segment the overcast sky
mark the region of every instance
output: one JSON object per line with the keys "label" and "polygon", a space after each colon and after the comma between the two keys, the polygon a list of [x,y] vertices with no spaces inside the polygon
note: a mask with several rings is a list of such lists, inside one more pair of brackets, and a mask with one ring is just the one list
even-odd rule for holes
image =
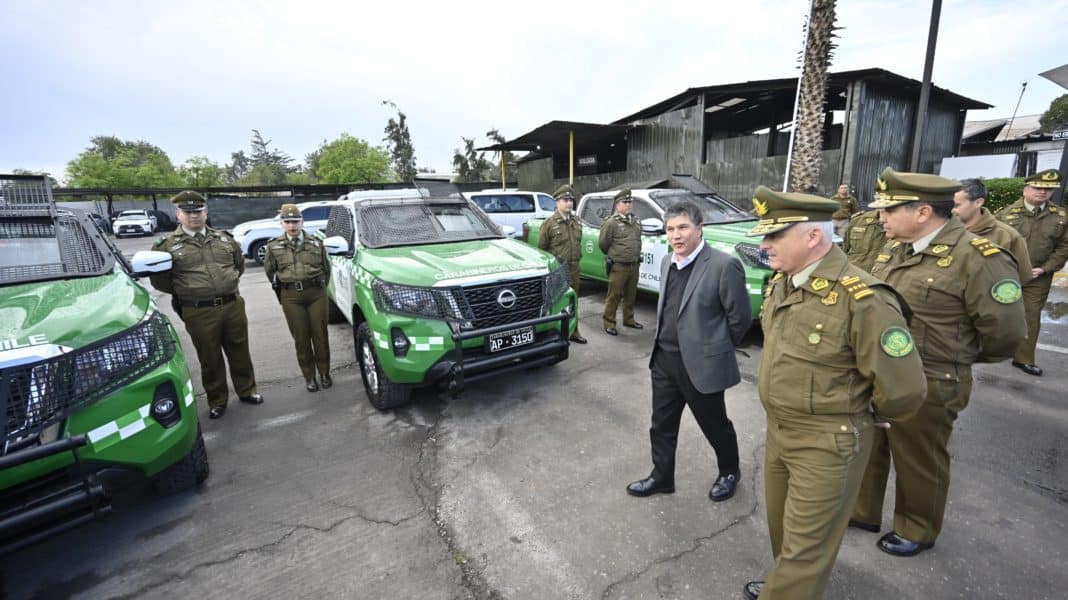
{"label": "overcast sky", "polygon": [[[496,128],[509,140],[553,119],[608,123],[691,87],[796,76],[806,0],[560,2],[553,0],[526,2],[246,2],[42,1],[0,0],[6,24],[0,42],[4,91],[0,96],[0,173],[16,168],[44,169],[63,180],[66,165],[98,134],[151,142],[166,151],[176,166],[194,155],[205,155],[223,166],[233,151],[246,150],[253,127],[299,162],[321,143],[346,132],[379,145],[391,110],[380,102],[390,98],[408,115],[418,165],[446,173],[463,135],[485,143],[484,132]],[[1042,113],[1065,90],[1036,74],[1068,62],[1063,36],[1068,27],[1068,0],[945,0],[932,81],[937,85],[996,107],[968,113],[969,120],[1012,116],[1024,80],[1028,83],[1018,115]],[[838,0],[840,33],[832,71],[878,67],[921,80],[931,2]]]}

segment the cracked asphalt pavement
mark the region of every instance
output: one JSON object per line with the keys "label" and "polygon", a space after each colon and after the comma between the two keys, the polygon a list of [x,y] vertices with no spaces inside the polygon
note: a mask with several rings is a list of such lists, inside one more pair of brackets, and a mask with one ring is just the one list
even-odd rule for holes
{"label": "cracked asphalt pavement", "polygon": [[[588,346],[574,346],[568,362],[477,382],[456,399],[425,390],[411,407],[380,413],[367,403],[354,364],[351,329],[342,325],[330,326],[335,387],[312,395],[304,391],[282,315],[260,269],[250,263],[241,285],[249,306],[252,352],[264,405],[251,407],[235,402],[222,420],[208,421],[202,393],[197,396],[212,472],[200,490],[160,499],[138,482],[116,497],[113,515],[21,550],[0,563],[0,598],[208,598],[633,599],[740,598],[743,583],[761,577],[771,565],[763,498],[764,415],[753,383],[762,345],[758,332],[751,332],[741,363],[744,382],[727,392],[727,406],[739,436],[744,481],[732,501],[716,504],[705,496],[716,475],[714,456],[690,415],[684,416],[679,443],[675,494],[641,499],[626,495],[624,485],[649,473],[649,357],[654,329],[623,330],[613,339],[599,332],[604,285],[585,282],[579,311]],[[952,437],[953,479],[944,531],[934,549],[910,560],[890,557],[875,549],[876,535],[848,530],[827,593],[826,598],[1060,598],[1068,587],[1068,470],[1062,462],[1068,423],[1067,289],[1057,288],[1051,300],[1038,356],[1047,376],[1033,379],[1006,364],[977,366],[975,392]],[[637,320],[653,325],[656,299],[642,295]],[[183,339],[198,390],[200,373],[181,324]],[[120,240],[124,252],[149,247],[147,240]],[[893,483],[882,526],[890,526]]]}

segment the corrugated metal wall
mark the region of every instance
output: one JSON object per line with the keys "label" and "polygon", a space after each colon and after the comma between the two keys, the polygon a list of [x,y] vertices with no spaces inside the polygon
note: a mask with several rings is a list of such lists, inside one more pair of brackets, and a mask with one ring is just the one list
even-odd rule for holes
{"label": "corrugated metal wall", "polygon": [[714,163],[727,162],[738,160],[765,158],[768,152],[768,134],[759,134],[747,136],[709,140],[706,144],[706,163]]}
{"label": "corrugated metal wall", "polygon": [[[721,162],[714,162],[703,165],[698,173],[698,177],[725,197],[744,207],[748,207],[754,191],[759,184],[777,190],[782,189],[787,157],[779,156],[751,159],[734,158]],[[828,196],[833,194],[839,182],[838,172],[841,156],[841,150],[828,150],[821,153],[820,193]]]}
{"label": "corrugated metal wall", "polygon": [[693,106],[665,113],[653,119],[642,121],[643,126],[628,133],[627,181],[635,181],[666,177],[673,173],[694,173],[700,164],[703,120],[703,104],[699,103]]}
{"label": "corrugated metal wall", "polygon": [[963,121],[960,110],[931,105],[929,109],[925,127],[925,134],[918,167],[921,172],[938,174],[943,158],[958,154],[959,142],[962,133]]}

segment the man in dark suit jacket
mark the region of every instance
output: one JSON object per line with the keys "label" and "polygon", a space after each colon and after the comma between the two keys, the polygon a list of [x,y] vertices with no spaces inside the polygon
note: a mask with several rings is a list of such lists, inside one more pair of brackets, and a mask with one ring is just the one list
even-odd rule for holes
{"label": "man in dark suit jacket", "polygon": [[675,456],[680,420],[684,406],[688,405],[702,431],[716,452],[719,474],[709,493],[710,500],[722,501],[733,497],[740,474],[737,436],[725,410],[724,390],[740,382],[740,375],[734,352],[750,325],[752,318],[743,269],[738,259],[710,248],[703,240],[701,208],[691,202],[681,202],[665,210],[665,229],[674,253],[662,259],[657,331],[650,363],[652,386],[652,423],[650,429],[653,469],[650,477],[628,484],[628,494],[642,497],[657,493],[674,493]]}

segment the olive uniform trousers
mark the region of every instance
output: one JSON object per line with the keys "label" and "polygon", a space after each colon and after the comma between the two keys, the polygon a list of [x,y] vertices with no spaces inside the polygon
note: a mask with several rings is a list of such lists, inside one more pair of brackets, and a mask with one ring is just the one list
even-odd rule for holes
{"label": "olive uniform trousers", "polygon": [[328,375],[330,367],[330,356],[327,327],[328,313],[328,300],[324,287],[307,287],[301,290],[286,287],[281,290],[281,307],[294,342],[299,367],[306,381],[315,379],[316,369],[320,375]]}
{"label": "olive uniform trousers", "polygon": [[890,430],[877,430],[868,466],[852,519],[869,524],[881,524],[883,504],[892,456],[897,475],[893,531],[911,541],[925,544],[934,542],[941,531],[950,481],[950,459],[948,444],[954,422],[970,397],[972,382],[949,380],[927,377],[927,395],[919,412],[908,420],[894,424]]}
{"label": "olive uniform trousers", "polygon": [[829,578],[863,478],[872,446],[873,430],[871,426],[845,433],[808,431],[768,422],[765,458],[765,480],[768,522],[775,565],[768,576],[761,594],[762,599],[821,598]]}
{"label": "olive uniform trousers", "polygon": [[1040,327],[1042,311],[1045,305],[1051,289],[1053,274],[1047,273],[1022,285],[1021,289],[1027,325],[1027,337],[1016,351],[1013,361],[1026,364],[1035,364],[1036,360],[1035,354]]}
{"label": "olive uniform trousers", "polygon": [[616,315],[621,300],[622,302],[623,324],[634,324],[634,306],[636,298],[639,273],[639,264],[636,262],[627,264],[613,263],[608,279],[608,288],[603,319],[604,328],[612,328],[616,326]]}
{"label": "olive uniform trousers", "polygon": [[196,307],[187,305],[182,307],[182,317],[197,354],[201,368],[202,382],[210,408],[225,407],[228,401],[228,390],[225,371],[224,353],[229,366],[230,374],[235,391],[239,397],[247,397],[256,393],[255,373],[249,351],[248,326],[244,299],[238,295],[235,300],[218,306]]}

